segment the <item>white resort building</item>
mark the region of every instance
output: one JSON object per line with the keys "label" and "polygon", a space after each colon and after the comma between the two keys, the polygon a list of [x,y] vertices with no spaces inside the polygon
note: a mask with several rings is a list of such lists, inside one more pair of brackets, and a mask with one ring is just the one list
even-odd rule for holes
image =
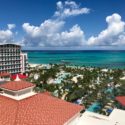
{"label": "white resort building", "polygon": [[125,125],[125,117],[124,119],[125,115],[125,111],[123,110],[118,109],[114,109],[110,115],[108,116],[103,115],[92,112],[86,111],[80,116],[82,117],[80,117],[75,121],[77,122],[69,125]]}
{"label": "white resort building", "polygon": [[21,46],[20,45],[12,44],[1,44],[0,47],[0,73],[6,72],[11,74],[24,73],[27,71],[28,71],[28,65],[27,58],[27,54],[22,53],[21,48]]}

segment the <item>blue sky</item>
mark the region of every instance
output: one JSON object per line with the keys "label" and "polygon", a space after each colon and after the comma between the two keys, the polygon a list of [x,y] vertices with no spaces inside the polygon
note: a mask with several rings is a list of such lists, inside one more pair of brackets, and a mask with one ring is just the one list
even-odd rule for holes
{"label": "blue sky", "polygon": [[125,49],[125,10],[124,6],[125,4],[125,0],[60,0],[5,0],[1,0],[0,9],[0,43],[14,43],[21,44],[24,48],[33,49]]}

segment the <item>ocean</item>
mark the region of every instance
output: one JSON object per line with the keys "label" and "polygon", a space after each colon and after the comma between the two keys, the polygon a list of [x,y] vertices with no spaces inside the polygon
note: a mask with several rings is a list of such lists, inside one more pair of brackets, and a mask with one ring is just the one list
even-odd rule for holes
{"label": "ocean", "polygon": [[91,51],[87,50],[83,51],[75,51],[57,50],[52,51],[48,50],[42,51],[33,51],[29,50],[31,51],[24,51],[28,53],[28,59],[29,63],[39,64],[43,64],[56,63],[67,62],[71,64],[72,65],[82,66],[86,66],[110,68],[120,68],[125,69],[125,51],[111,51],[95,50]]}

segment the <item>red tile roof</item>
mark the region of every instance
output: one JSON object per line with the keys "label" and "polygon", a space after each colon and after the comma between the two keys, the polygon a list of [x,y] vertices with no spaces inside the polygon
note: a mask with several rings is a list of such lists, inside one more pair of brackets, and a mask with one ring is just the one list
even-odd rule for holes
{"label": "red tile roof", "polygon": [[43,93],[46,95],[51,96],[52,96],[51,93],[52,92],[47,91]]}
{"label": "red tile roof", "polygon": [[16,74],[11,76],[12,79],[16,79],[17,75],[19,75],[17,76],[21,79],[26,79],[28,77],[26,75],[20,74]]}
{"label": "red tile roof", "polygon": [[32,86],[36,86],[35,85],[29,82],[25,81],[11,81],[9,82],[4,83],[6,84],[2,84],[1,83],[0,88],[5,88],[6,89],[15,91],[27,88]]}
{"label": "red tile roof", "polygon": [[10,76],[10,73],[4,72],[2,73],[0,73],[0,77]]}
{"label": "red tile roof", "polygon": [[122,106],[125,106],[125,96],[117,96],[116,99]]}
{"label": "red tile roof", "polygon": [[18,101],[13,100],[9,98],[2,96],[0,96],[0,125],[62,125],[75,115],[80,112],[83,108],[83,107],[78,105],[67,102],[63,100],[58,99],[54,97],[43,94],[38,94],[31,97]]}

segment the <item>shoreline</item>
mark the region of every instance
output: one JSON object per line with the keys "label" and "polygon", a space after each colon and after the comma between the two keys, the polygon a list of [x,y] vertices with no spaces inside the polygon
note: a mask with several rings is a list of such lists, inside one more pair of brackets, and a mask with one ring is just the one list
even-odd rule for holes
{"label": "shoreline", "polygon": [[125,52],[113,51],[99,51],[101,52],[95,51],[50,51],[40,52],[42,51],[36,52],[37,51],[33,52],[28,52],[28,55],[29,63],[34,64],[45,65],[50,63],[54,64],[67,63],[66,65],[74,65],[82,67],[84,66],[87,67],[107,68],[110,69],[125,69]]}
{"label": "shoreline", "polygon": [[[96,68],[100,68],[102,71],[107,72],[109,70],[114,70],[119,68],[114,68],[100,67],[86,66],[72,65],[66,65],[66,67],[74,68],[78,68],[82,69],[87,68],[91,69]],[[33,63],[29,63],[29,65],[31,68],[36,67],[48,67],[46,68],[50,67],[50,64],[39,64]],[[122,70],[124,70],[123,68]],[[56,63],[55,62],[55,64],[56,64]]]}
{"label": "shoreline", "polygon": [[[125,70],[125,67],[122,68],[118,67],[112,67],[111,69],[111,67],[97,66],[88,66],[82,65],[84,66],[80,65],[74,65],[76,64],[72,65],[74,64],[70,65],[64,64],[68,67],[77,68],[91,68],[89,69],[93,68],[97,68],[104,69],[109,70],[107,69],[112,70],[116,70],[114,69],[118,70],[117,69]],[[30,67],[43,66],[50,66],[50,63],[45,63],[47,64],[43,63],[39,64],[41,63],[37,64],[39,63],[29,63]],[[57,63],[51,63],[54,64],[59,64]]]}

